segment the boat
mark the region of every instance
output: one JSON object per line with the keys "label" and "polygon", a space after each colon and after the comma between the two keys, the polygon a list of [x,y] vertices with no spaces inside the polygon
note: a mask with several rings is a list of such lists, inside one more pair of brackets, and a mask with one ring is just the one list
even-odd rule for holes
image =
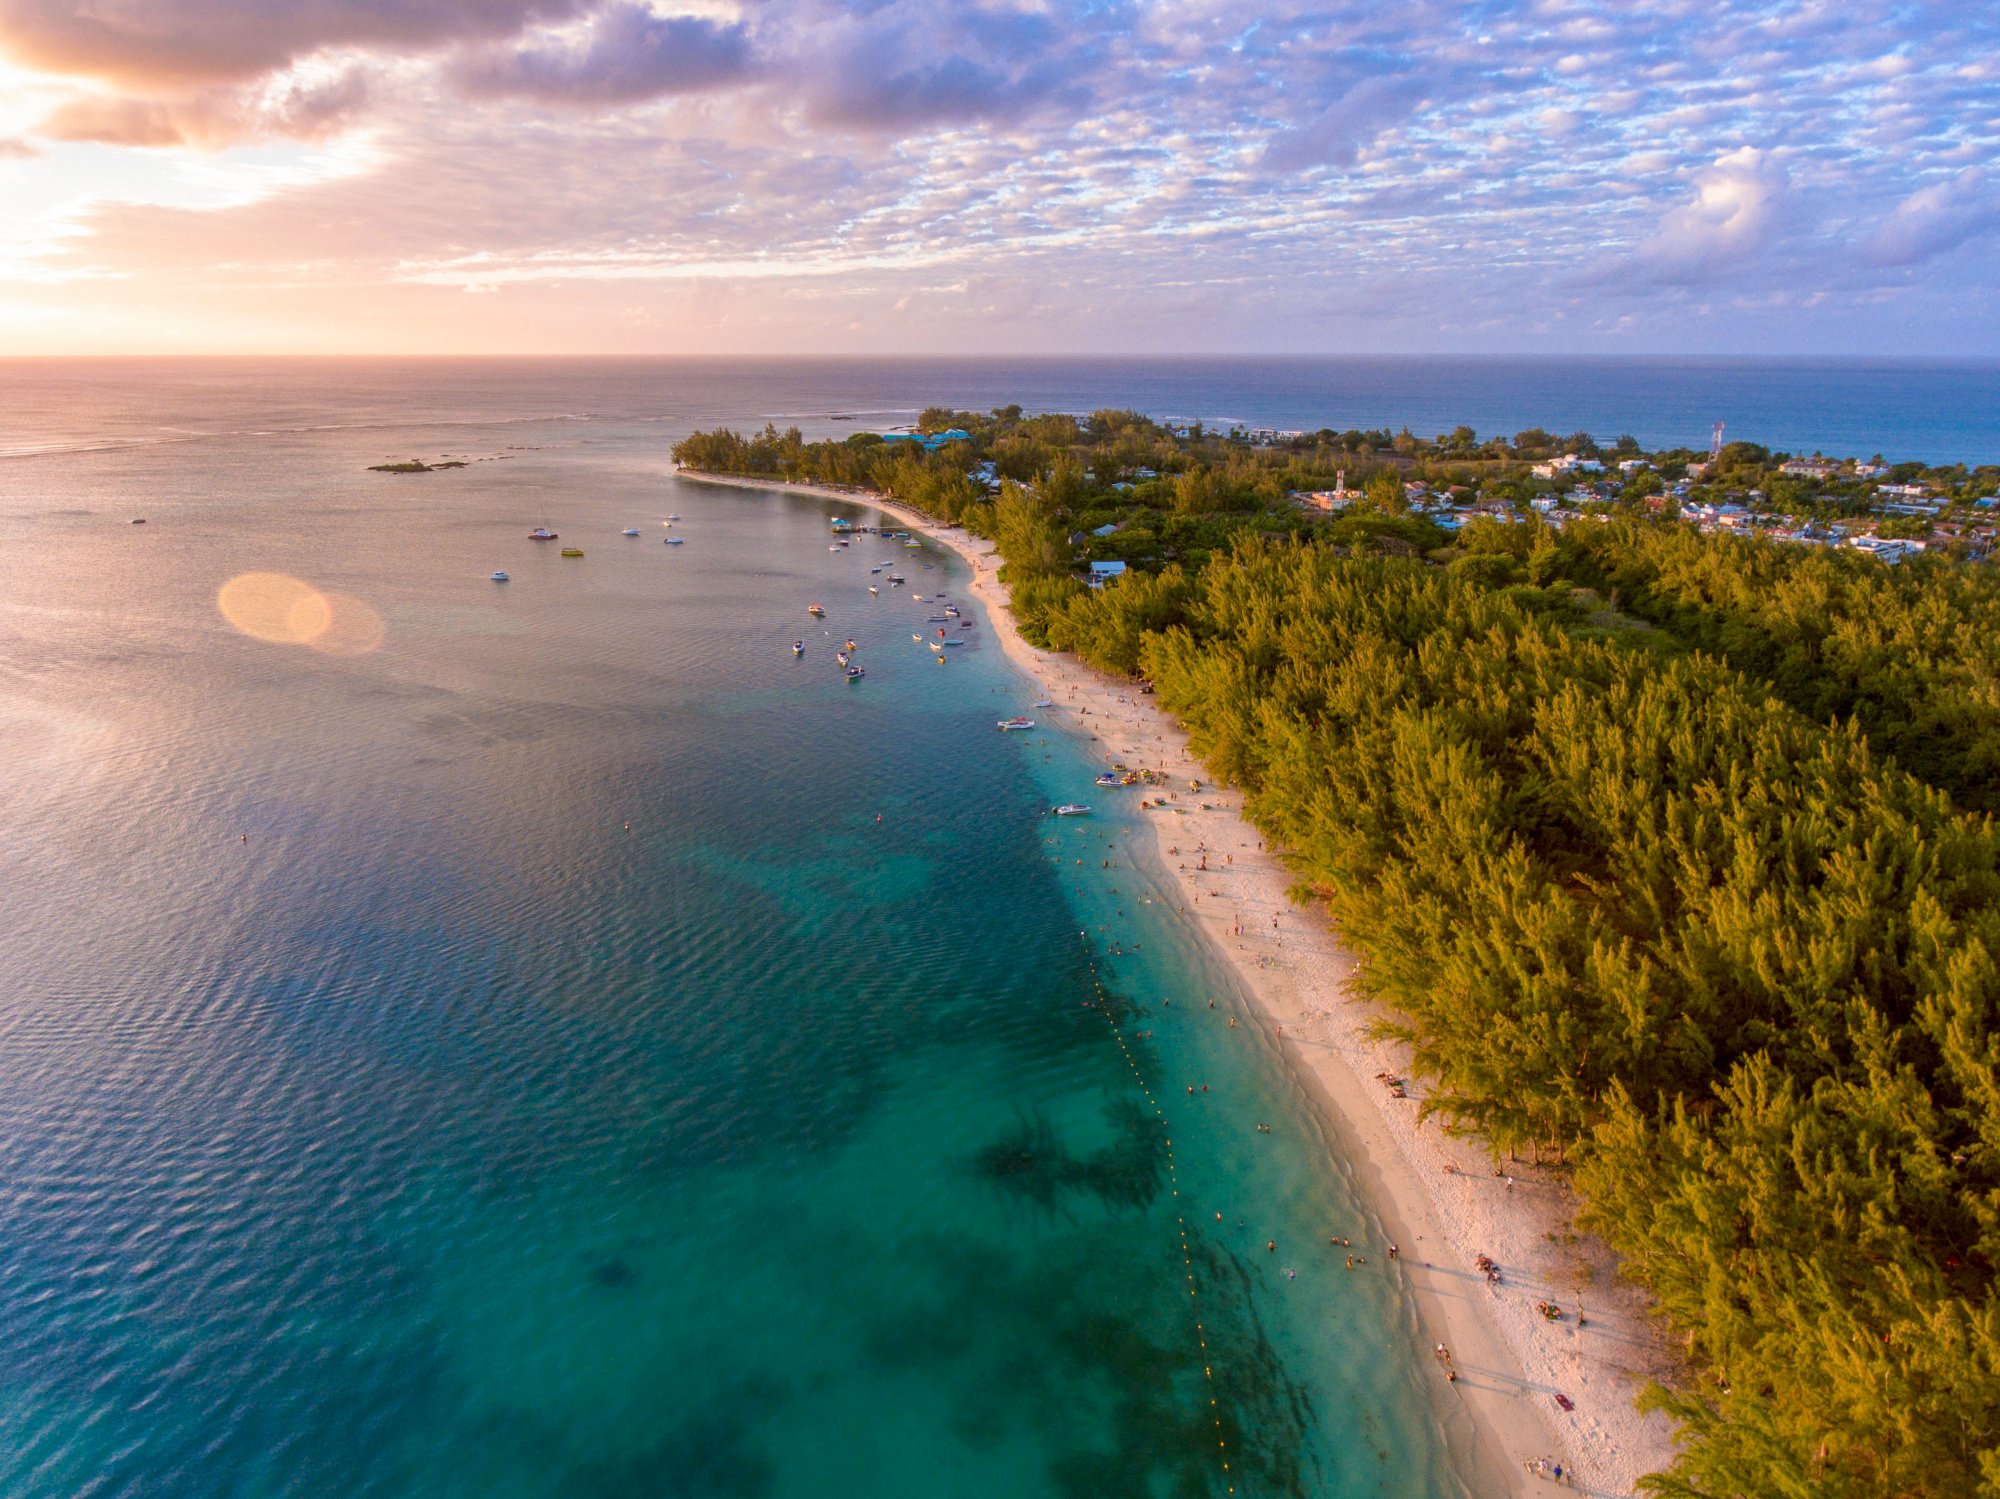
{"label": "boat", "polygon": [[794,640],[792,648],[796,657],[803,654],[805,648],[803,640]]}
{"label": "boat", "polygon": [[1035,728],[1035,720],[1025,717],[1018,716],[999,721],[997,727],[1002,731],[1028,730]]}
{"label": "boat", "polygon": [[640,535],[640,530],[636,527],[626,527],[621,533],[626,537],[636,537]]}
{"label": "boat", "polygon": [[845,641],[844,648],[850,652],[858,650],[858,646],[856,641],[851,638]]}
{"label": "boat", "polygon": [[1036,701],[1034,705],[1039,708],[1048,708],[1053,706],[1052,700],[1042,699]]}
{"label": "boat", "polygon": [[841,549],[840,545],[836,543],[837,544],[829,544],[829,552],[837,552]]}
{"label": "boat", "polygon": [[903,543],[904,549],[921,549],[921,542],[914,540],[910,540]]}
{"label": "boat", "polygon": [[672,546],[679,546],[684,544],[684,539],[679,537],[669,537],[665,539],[665,544]]}
{"label": "boat", "polygon": [[816,618],[824,617],[825,613],[824,606],[819,604],[808,605],[806,612],[810,615]]}
{"label": "boat", "polygon": [[505,570],[497,570],[490,575],[490,580],[496,582],[506,582],[510,581],[510,576]]}
{"label": "boat", "polygon": [[679,520],[682,518],[679,514],[675,513],[669,515],[666,520],[671,523]]}
{"label": "boat", "polygon": [[529,533],[529,539],[540,541],[557,540],[559,534],[549,530],[545,527],[537,527]]}
{"label": "boat", "polygon": [[851,683],[860,679],[865,675],[864,669],[858,666],[848,666],[845,672],[846,679]]}
{"label": "boat", "polygon": [[961,638],[947,638],[938,643],[943,648],[953,648],[961,646],[965,643]]}
{"label": "boat", "polygon": [[929,642],[929,648],[936,652],[941,653],[943,648],[941,643],[937,642]]}
{"label": "boat", "polygon": [[977,621],[962,618],[959,622],[959,628],[963,630],[973,628]]}
{"label": "boat", "polygon": [[1054,815],[1061,816],[1087,816],[1091,814],[1091,808],[1088,804],[1066,803],[1053,808]]}
{"label": "boat", "polygon": [[957,606],[951,605],[945,605],[945,612],[946,616],[955,618],[961,616],[961,611]]}
{"label": "boat", "polygon": [[836,660],[837,664],[844,667],[849,664],[848,656],[843,652],[836,652]]}
{"label": "boat", "polygon": [[871,574],[880,574],[884,569],[883,565],[878,565],[871,568]]}
{"label": "boat", "polygon": [[888,580],[892,586],[902,586],[906,581],[904,577],[897,575],[889,575]]}
{"label": "boat", "polygon": [[912,594],[911,597],[913,602],[926,602],[926,596]]}
{"label": "boat", "polygon": [[949,623],[948,616],[940,615],[927,617],[927,623],[938,624]]}
{"label": "boat", "polygon": [[879,591],[878,587],[871,585],[868,590],[871,595],[879,595]]}
{"label": "boat", "polygon": [[925,638],[919,633],[912,633],[912,640],[921,643]]}
{"label": "boat", "polygon": [[585,555],[583,549],[571,547],[561,549],[560,555],[564,557],[581,557]]}
{"label": "boat", "polygon": [[1122,777],[1116,772],[1108,772],[1098,775],[1095,779],[1095,784],[1102,787],[1115,787],[1122,784]]}
{"label": "boat", "polygon": [[130,523],[134,525],[142,525],[147,524],[146,518],[133,518]]}

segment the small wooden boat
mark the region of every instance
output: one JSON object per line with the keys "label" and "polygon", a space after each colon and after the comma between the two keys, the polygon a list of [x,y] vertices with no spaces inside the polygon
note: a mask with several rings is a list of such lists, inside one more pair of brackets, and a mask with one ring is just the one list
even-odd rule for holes
{"label": "small wooden boat", "polygon": [[581,548],[562,548],[560,554],[562,557],[583,557],[585,554]]}

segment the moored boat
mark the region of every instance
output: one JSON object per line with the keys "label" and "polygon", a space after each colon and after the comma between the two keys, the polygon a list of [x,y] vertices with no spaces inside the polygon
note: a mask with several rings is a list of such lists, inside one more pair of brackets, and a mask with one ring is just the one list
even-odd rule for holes
{"label": "moored boat", "polygon": [[825,613],[824,606],[816,603],[808,606],[806,611],[810,615],[816,618],[824,617]]}
{"label": "moored boat", "polygon": [[665,539],[665,544],[672,546],[680,546],[684,544],[684,539],[679,537],[669,537]]}
{"label": "moored boat", "polygon": [[846,679],[850,682],[859,681],[865,674],[864,669],[858,666],[848,666],[845,672]]}
{"label": "moored boat", "polygon": [[999,721],[997,726],[1002,732],[1033,729],[1036,721],[1027,717],[1017,716]]}
{"label": "moored boat", "polygon": [[636,537],[641,534],[638,527],[627,527],[622,531],[622,535],[626,537]]}
{"label": "moored boat", "polygon": [[490,575],[490,581],[501,582],[505,582],[510,581],[510,576],[505,570],[497,570]]}
{"label": "moored boat", "polygon": [[529,539],[540,541],[558,540],[558,534],[544,527],[537,527],[529,533]]}
{"label": "moored boat", "polygon": [[1091,808],[1088,804],[1067,803],[1056,806],[1053,811],[1056,816],[1087,816],[1091,814]]}
{"label": "moored boat", "polygon": [[794,641],[792,646],[795,656],[802,656],[805,649],[804,641],[801,639]]}
{"label": "moored boat", "polygon": [[583,549],[571,547],[561,549],[560,555],[564,557],[581,557],[585,555]]}

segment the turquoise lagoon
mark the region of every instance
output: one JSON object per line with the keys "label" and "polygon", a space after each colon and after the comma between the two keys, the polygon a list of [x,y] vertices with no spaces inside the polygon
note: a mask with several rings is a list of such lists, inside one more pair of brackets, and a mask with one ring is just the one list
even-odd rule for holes
{"label": "turquoise lagoon", "polygon": [[[0,465],[13,545],[0,554],[0,1160],[1,1491],[11,1496],[979,1496],[1450,1496],[1465,1493],[1407,1297],[1385,1266],[1351,1274],[1327,1238],[1369,1234],[1368,1217],[1298,1087],[1256,1027],[1227,1028],[1239,997],[1127,861],[1133,795],[1096,793],[1088,742],[993,728],[1038,696],[977,625],[942,668],[910,637],[930,611],[901,595],[965,588],[955,559],[866,539],[830,552],[825,502],[668,478],[673,420],[577,422],[555,376],[490,421],[471,395],[451,420],[320,401],[313,422],[214,412],[192,440],[51,451]],[[281,572],[362,601],[383,624],[378,648],[345,656],[247,638],[217,612],[217,588],[244,571]],[[462,470],[399,478],[363,470],[410,453],[480,459]],[[844,682],[830,650],[852,634],[868,676]],[[870,599],[871,565],[889,558],[911,582]],[[1045,815],[1069,797],[1101,800],[1089,822]],[[583,559],[525,539],[545,522]]]}

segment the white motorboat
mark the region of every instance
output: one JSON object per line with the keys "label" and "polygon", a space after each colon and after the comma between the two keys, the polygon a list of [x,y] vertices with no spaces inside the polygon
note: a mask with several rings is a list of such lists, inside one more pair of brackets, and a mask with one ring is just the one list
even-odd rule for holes
{"label": "white motorboat", "polygon": [[641,533],[637,527],[628,527],[623,530],[622,534],[627,537],[638,537]]}
{"label": "white motorboat", "polygon": [[500,582],[506,582],[510,581],[510,576],[505,570],[497,570],[490,575],[491,581]]}

